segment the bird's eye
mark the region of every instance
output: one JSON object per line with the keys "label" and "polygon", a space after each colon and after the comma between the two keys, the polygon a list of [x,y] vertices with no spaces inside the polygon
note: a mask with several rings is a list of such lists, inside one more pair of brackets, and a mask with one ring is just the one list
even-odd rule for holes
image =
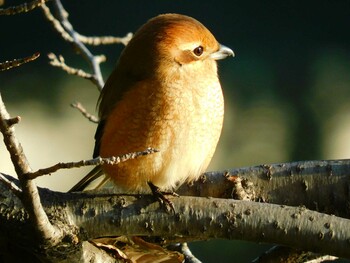
{"label": "bird's eye", "polygon": [[203,54],[204,48],[201,46],[196,47],[193,51],[193,53],[197,56],[201,56]]}

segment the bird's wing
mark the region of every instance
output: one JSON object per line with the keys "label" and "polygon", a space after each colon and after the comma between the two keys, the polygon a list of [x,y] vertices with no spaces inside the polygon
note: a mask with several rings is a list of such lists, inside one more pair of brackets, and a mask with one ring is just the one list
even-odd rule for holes
{"label": "bird's wing", "polygon": [[69,192],[75,192],[87,190],[92,189],[98,189],[104,186],[109,180],[109,179],[104,173],[102,170],[101,166],[97,166],[94,168],[83,178],[68,191]]}
{"label": "bird's wing", "polygon": [[95,158],[99,156],[100,154],[100,141],[103,134],[103,132],[105,124],[105,120],[101,120],[99,123],[95,133],[94,139],[95,137],[95,144],[93,154],[93,158]]}

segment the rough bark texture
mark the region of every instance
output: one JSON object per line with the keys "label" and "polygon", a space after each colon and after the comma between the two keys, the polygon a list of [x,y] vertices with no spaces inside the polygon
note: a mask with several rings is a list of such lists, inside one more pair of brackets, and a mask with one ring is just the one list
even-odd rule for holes
{"label": "rough bark texture", "polygon": [[269,164],[250,167],[233,169],[222,172],[209,172],[203,175],[199,181],[191,185],[184,185],[177,191],[180,195],[205,196],[224,198],[234,198],[238,200],[234,186],[237,178],[241,179],[243,188],[250,192],[254,192],[250,200],[295,206],[303,205],[309,209],[339,216],[350,218],[350,212],[348,204],[349,197],[350,177],[350,160],[331,160],[329,161],[305,161],[277,164]]}
{"label": "rough bark texture", "polygon": [[[330,254],[350,258],[350,220],[309,210],[304,207],[292,207],[255,202],[203,197],[201,198],[184,196],[171,198],[175,208],[175,213],[167,213],[162,210],[152,196],[142,195],[137,196],[129,195],[119,195],[109,192],[60,193],[51,191],[47,189],[39,189],[42,204],[52,225],[62,230],[66,234],[57,246],[44,244],[39,240],[33,239],[35,232],[28,220],[28,215],[18,197],[11,192],[6,185],[0,182],[0,232],[3,233],[0,238],[0,244],[26,250],[37,257],[44,261],[49,260],[60,262],[80,262],[86,260],[94,262],[99,258],[104,256],[105,252],[101,254],[85,248],[92,245],[84,242],[95,237],[124,235],[135,236],[159,236],[165,239],[165,243],[177,241],[189,241],[218,238],[246,240],[256,242],[276,243],[304,250]],[[235,174],[234,178],[225,177],[225,192],[236,193],[234,186],[239,176],[247,176],[243,171],[253,171],[249,179],[254,184],[239,183],[251,191],[255,190],[255,196],[267,195],[276,192],[281,183],[277,184],[271,183],[278,176],[274,176],[269,180],[264,179],[252,180],[255,171],[261,168],[257,167],[241,170],[239,175]],[[346,176],[332,174],[328,187],[334,189]],[[325,204],[324,198],[319,198],[320,207],[329,209],[337,199],[332,200]],[[207,182],[197,182],[197,190],[201,184],[204,188],[209,187],[212,174],[207,174]],[[294,180],[299,181],[298,176],[289,176],[284,177],[292,186]],[[299,200],[307,202],[308,195],[298,194],[304,198]],[[292,192],[288,200],[293,199],[297,192]],[[313,187],[302,190],[308,193]],[[279,167],[288,167],[287,163]],[[287,197],[287,193],[278,195]],[[311,182],[312,186],[319,183]],[[262,171],[266,171],[265,165]]]}

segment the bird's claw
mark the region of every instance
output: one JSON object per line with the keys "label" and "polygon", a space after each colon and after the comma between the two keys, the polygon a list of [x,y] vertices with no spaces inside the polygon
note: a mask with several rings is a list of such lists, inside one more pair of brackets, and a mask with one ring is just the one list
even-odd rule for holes
{"label": "bird's claw", "polygon": [[167,213],[172,212],[175,214],[175,210],[173,202],[166,197],[168,195],[179,197],[179,195],[174,192],[163,192],[156,186],[154,184],[150,182],[148,182],[148,184],[151,190],[153,195],[157,200],[159,202],[160,206],[164,208]]}

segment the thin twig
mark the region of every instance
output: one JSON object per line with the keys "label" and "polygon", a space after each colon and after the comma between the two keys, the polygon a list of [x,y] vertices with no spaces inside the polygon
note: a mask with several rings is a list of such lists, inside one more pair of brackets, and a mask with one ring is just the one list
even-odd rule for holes
{"label": "thin twig", "polygon": [[88,112],[87,111],[83,105],[79,102],[73,102],[75,103],[71,103],[71,107],[75,108],[76,109],[81,112],[82,115],[90,121],[94,123],[99,123],[99,121],[98,117],[97,117],[93,115]]}
{"label": "thin twig", "polygon": [[14,59],[10,61],[1,62],[0,65],[0,71],[5,71],[15,67],[21,66],[23,64],[27,63],[36,59],[40,56],[40,53],[37,52],[32,55],[24,58]]}
{"label": "thin twig", "polygon": [[22,190],[13,182],[12,182],[6,178],[3,174],[0,173],[0,181],[4,183],[17,197],[21,199],[22,197]]}
{"label": "thin twig", "polygon": [[24,3],[16,6],[11,6],[7,8],[3,9],[0,9],[0,15],[15,15],[21,13],[25,13],[30,11],[40,6],[44,3],[48,1],[49,0],[35,0],[33,1],[28,3]]}
{"label": "thin twig", "polygon": [[16,116],[16,117],[11,118],[7,120],[6,120],[9,127],[13,126],[14,125],[19,123],[21,119],[21,118],[20,116]]}
{"label": "thin twig", "polygon": [[101,60],[101,56],[94,56],[87,48],[84,43],[79,40],[79,35],[73,28],[71,24],[68,19],[68,13],[64,8],[59,0],[54,0],[53,3],[56,10],[57,19],[52,15],[48,7],[44,3],[42,6],[44,13],[48,20],[52,23],[54,27],[61,35],[65,40],[71,42],[74,46],[75,50],[82,55],[83,58],[89,63],[93,71],[92,78],[89,79],[97,86],[99,90],[102,90],[104,83],[100,67],[100,63],[104,60]]}
{"label": "thin twig", "polygon": [[181,253],[185,256],[185,262],[188,263],[203,263],[193,255],[191,251],[186,242],[182,243],[175,243],[168,246],[166,247],[171,250],[180,252]]}
{"label": "thin twig", "polygon": [[96,46],[101,45],[118,44],[120,43],[126,46],[133,36],[133,35],[130,31],[128,34],[123,37],[105,36],[101,36],[97,37],[97,36],[90,37],[79,34],[78,35],[80,41],[86,44]]}
{"label": "thin twig", "polygon": [[311,260],[305,261],[305,263],[317,263],[328,262],[328,263],[332,261],[335,261],[339,259],[339,257],[337,257],[329,255],[322,255],[324,256],[319,256],[318,258]]}
{"label": "thin twig", "polygon": [[69,42],[73,42],[73,38],[68,34],[62,26],[60,22],[54,17],[50,10],[46,5],[47,4],[43,4],[41,7],[43,11],[45,16],[51,23],[53,27],[61,36],[65,41]]}
{"label": "thin twig", "polygon": [[294,248],[278,245],[272,247],[266,251],[261,255],[253,260],[252,263],[259,263],[280,262],[284,262],[307,263],[313,263],[330,262],[339,258],[327,255],[322,255],[320,254],[302,250],[303,249]]}
{"label": "thin twig", "polygon": [[60,55],[57,57],[54,53],[50,53],[49,52],[48,57],[50,60],[50,65],[61,68],[63,70],[69,74],[74,75],[87,79],[91,80],[95,77],[94,76],[86,72],[81,69],[74,68],[69,66],[66,64],[65,63],[64,57],[61,55]]}
{"label": "thin twig", "polygon": [[138,157],[154,153],[159,151],[157,149],[149,148],[144,151],[130,153],[114,157],[104,158],[98,157],[93,159],[77,161],[78,162],[59,163],[47,168],[39,169],[38,171],[34,172],[27,173],[26,176],[31,179],[34,179],[40,176],[50,174],[55,172],[61,169],[65,169],[78,168],[84,166],[93,166],[106,164],[115,165],[121,162],[124,162],[128,160],[137,158]]}

